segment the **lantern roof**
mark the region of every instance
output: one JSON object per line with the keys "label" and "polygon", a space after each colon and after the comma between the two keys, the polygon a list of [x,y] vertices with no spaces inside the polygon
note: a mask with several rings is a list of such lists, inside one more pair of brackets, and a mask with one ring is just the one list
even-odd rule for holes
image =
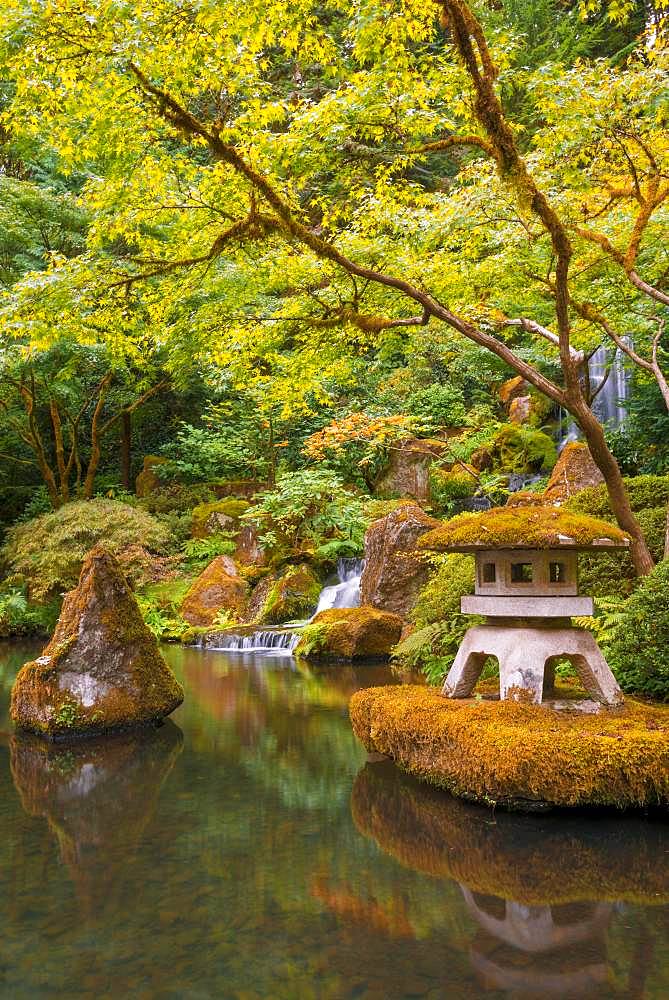
{"label": "lantern roof", "polygon": [[486,550],[533,549],[607,550],[628,548],[630,541],[629,536],[616,526],[601,519],[548,505],[497,507],[484,512],[460,514],[423,535],[418,544],[420,548],[435,551],[473,552]]}

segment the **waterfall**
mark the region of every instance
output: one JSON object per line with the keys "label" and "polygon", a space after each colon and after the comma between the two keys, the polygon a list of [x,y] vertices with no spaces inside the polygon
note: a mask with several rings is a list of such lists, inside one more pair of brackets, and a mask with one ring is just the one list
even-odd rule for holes
{"label": "waterfall", "polygon": [[[593,354],[588,365],[591,390],[595,392],[611,367],[610,373],[603,386],[594,399],[592,406],[593,411],[602,424],[617,427],[624,422],[627,412],[625,403],[629,399],[631,375],[624,363],[624,357],[620,351],[601,344]],[[580,430],[567,411],[560,409],[559,452],[569,443],[581,439]],[[631,345],[631,338],[623,337],[624,342]]]}
{"label": "waterfall", "polygon": [[337,567],[337,582],[325,587],[321,592],[314,616],[322,611],[337,608],[352,608],[360,606],[360,585],[362,572],[364,568],[364,560],[360,559],[349,558],[339,560]]}
{"label": "waterfall", "polygon": [[593,405],[593,410],[598,418],[602,423],[618,426],[623,422],[626,416],[625,402],[629,396],[630,373],[625,366],[620,352],[616,352],[615,358],[611,362],[611,351],[602,344],[595,352],[590,360],[589,367],[591,385],[594,392],[605,376],[610,365],[611,371],[604,385],[595,398]]}
{"label": "waterfall", "polygon": [[[303,622],[288,626],[280,626],[243,633],[223,632],[202,636],[198,644],[205,648],[224,652],[247,653],[260,653],[291,656],[299,641],[302,627],[309,622]],[[310,621],[321,611],[336,608],[349,608],[358,607],[360,603],[360,582],[365,560],[349,558],[338,560],[336,581],[324,587],[321,592],[316,610]]]}

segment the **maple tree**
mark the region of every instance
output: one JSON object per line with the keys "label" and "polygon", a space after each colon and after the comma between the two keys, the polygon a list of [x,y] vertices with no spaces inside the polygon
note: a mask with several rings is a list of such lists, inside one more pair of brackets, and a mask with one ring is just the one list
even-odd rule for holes
{"label": "maple tree", "polygon": [[[49,270],[16,286],[4,309],[5,330],[29,320],[38,337],[57,326],[78,337],[108,337],[117,350],[136,351],[137,313],[149,318],[155,339],[169,342],[174,367],[185,357],[206,357],[246,378],[267,366],[284,374],[284,408],[299,410],[307,392],[325,395],[327,378],[342,376],[353,357],[441,323],[491,353],[576,419],[605,478],[618,522],[632,536],[634,563],[641,574],[653,565],[602,426],[594,414],[584,361],[602,338],[633,336],[637,355],[662,366],[665,346],[657,325],[666,268],[666,122],[661,102],[667,58],[658,25],[620,65],[603,62],[552,65],[535,75],[513,62],[518,40],[485,4],[407,0],[312,3],[203,2],[198,5],[138,2],[126,6],[58,0],[49,5],[11,0],[2,15],[7,28],[3,61],[15,91],[5,120],[19,143],[47,134],[64,166],[88,175],[82,192],[92,219],[87,252],[72,260],[53,258]],[[510,119],[504,92],[518,86],[539,124],[528,135]],[[614,3],[610,15],[620,20],[629,4]]]}

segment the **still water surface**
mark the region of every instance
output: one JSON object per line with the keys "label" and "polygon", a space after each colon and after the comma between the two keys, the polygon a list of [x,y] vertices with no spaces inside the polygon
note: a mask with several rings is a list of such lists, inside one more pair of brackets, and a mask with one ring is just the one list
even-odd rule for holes
{"label": "still water surface", "polygon": [[651,1000],[669,997],[669,825],[634,819],[508,816],[454,801],[404,778],[388,762],[370,763],[351,733],[346,706],[354,688],[387,680],[383,670],[369,666],[313,672],[291,660],[169,648],[165,653],[186,687],[186,703],[156,733],[56,750],[12,738],[6,710],[14,673],[34,648],[0,647],[2,701],[0,780],[0,996],[10,998],[91,998],[284,1000],[392,1000],[396,998],[629,998]]}

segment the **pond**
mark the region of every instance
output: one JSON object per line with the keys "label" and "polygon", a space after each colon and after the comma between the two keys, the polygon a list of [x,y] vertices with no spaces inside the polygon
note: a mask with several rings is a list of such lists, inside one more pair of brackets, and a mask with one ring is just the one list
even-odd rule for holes
{"label": "pond", "polygon": [[386,668],[364,666],[313,671],[288,657],[235,654],[169,647],[165,653],[186,688],[186,701],[168,724],[150,734],[51,750],[30,740],[12,738],[7,709],[13,676],[34,648],[0,647],[2,788],[0,996],[16,999],[45,997],[274,1000],[509,997],[666,998],[669,994],[669,825],[637,818],[517,817],[463,804],[403,777],[387,762],[370,762],[352,735],[347,716],[347,697],[358,687],[388,681]]}

